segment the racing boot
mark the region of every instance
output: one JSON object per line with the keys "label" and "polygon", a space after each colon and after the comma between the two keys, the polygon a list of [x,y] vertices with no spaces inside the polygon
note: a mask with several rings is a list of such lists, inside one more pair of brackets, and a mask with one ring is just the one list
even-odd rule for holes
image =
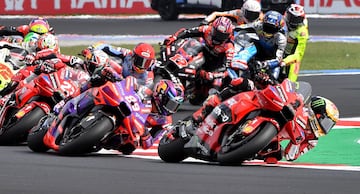
{"label": "racing boot", "polygon": [[201,108],[196,111],[192,116],[193,123],[196,125],[198,125],[204,120],[207,115],[211,113],[211,112],[217,105],[221,103],[221,101],[220,97],[216,94],[212,95],[210,95],[203,104]]}
{"label": "racing boot", "polygon": [[263,159],[265,163],[270,164],[275,164],[282,159],[283,153],[283,151],[279,142],[275,141],[273,142],[272,142],[263,149],[260,153],[260,154],[262,158],[255,158],[258,159]]}

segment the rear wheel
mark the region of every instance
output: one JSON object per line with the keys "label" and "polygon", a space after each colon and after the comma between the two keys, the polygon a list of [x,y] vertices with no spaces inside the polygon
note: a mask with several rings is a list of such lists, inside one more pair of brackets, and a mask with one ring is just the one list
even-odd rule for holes
{"label": "rear wheel", "polygon": [[105,116],[103,116],[87,128],[83,128],[80,124],[70,129],[65,129],[64,134],[59,146],[59,153],[63,155],[76,155],[89,153],[98,150],[97,146],[105,135],[113,130],[113,123],[111,119]]}
{"label": "rear wheel", "polygon": [[[43,109],[39,107],[35,107],[34,109],[21,118],[17,120],[15,120],[15,115],[12,115],[10,119],[14,118],[14,124],[10,122],[8,126],[4,126],[4,131],[0,136],[0,143],[1,145],[21,143],[26,141],[27,140],[27,136],[32,127],[34,127],[39,121],[42,117],[46,115],[46,114]],[[18,112],[16,111],[13,113],[15,114]]]}
{"label": "rear wheel", "polygon": [[158,11],[161,18],[161,19],[166,20],[175,20],[177,19],[179,14],[177,10],[176,1],[174,0],[159,0],[158,7]]}
{"label": "rear wheel", "polygon": [[224,136],[222,140],[221,148],[218,154],[218,161],[223,165],[241,164],[243,161],[248,159],[252,157],[270,143],[273,138],[277,135],[277,129],[271,122],[266,122],[259,127],[251,134],[247,136],[242,135],[239,129],[233,130],[235,129],[229,129]]}

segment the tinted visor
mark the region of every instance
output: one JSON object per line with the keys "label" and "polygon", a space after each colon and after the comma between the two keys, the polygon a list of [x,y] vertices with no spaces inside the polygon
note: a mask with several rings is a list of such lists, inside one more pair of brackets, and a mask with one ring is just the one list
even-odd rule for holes
{"label": "tinted visor", "polygon": [[305,18],[301,17],[298,17],[293,15],[289,13],[287,13],[286,16],[286,20],[289,28],[292,29],[296,28],[303,23],[303,19]]}
{"label": "tinted visor", "polygon": [[154,60],[150,59],[146,59],[136,54],[134,54],[134,59],[133,63],[136,71],[144,71],[148,69],[154,62]]}
{"label": "tinted visor", "polygon": [[278,27],[275,26],[271,24],[265,23],[263,23],[263,31],[268,34],[274,34],[279,31]]}
{"label": "tinted visor", "polygon": [[216,29],[212,29],[212,40],[214,44],[220,44],[224,42],[224,41],[228,39],[230,34],[229,33],[225,33],[221,32]]}
{"label": "tinted visor", "polygon": [[163,107],[170,113],[174,113],[177,112],[178,109],[180,105],[180,103],[172,99],[169,99],[168,97],[168,101],[164,103]]}
{"label": "tinted visor", "polygon": [[259,17],[259,12],[256,12],[245,10],[244,13],[245,18],[249,21],[247,22],[252,22],[258,19]]}
{"label": "tinted visor", "polygon": [[328,117],[323,116],[319,118],[318,119],[319,125],[320,125],[324,133],[326,134],[334,127],[336,123],[333,120]]}

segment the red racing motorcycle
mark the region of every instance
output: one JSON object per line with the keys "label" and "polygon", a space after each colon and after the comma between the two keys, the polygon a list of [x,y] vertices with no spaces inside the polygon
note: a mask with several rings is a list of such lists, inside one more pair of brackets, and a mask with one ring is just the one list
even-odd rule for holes
{"label": "red racing motorcycle", "polygon": [[161,79],[167,79],[171,80],[175,82],[181,82],[185,89],[185,97],[192,103],[195,96],[193,96],[193,92],[196,86],[196,82],[199,81],[198,72],[201,68],[205,61],[205,59],[202,51],[203,45],[197,39],[191,38],[187,38],[185,39],[180,39],[176,41],[170,45],[160,45],[160,62],[155,65],[154,71],[155,83]]}
{"label": "red racing motorcycle", "polygon": [[89,75],[84,71],[80,69],[76,69],[69,67],[64,64],[64,67],[54,72],[48,73],[42,73],[26,84],[21,88],[3,97],[0,101],[0,145],[21,143],[26,141],[29,130],[38,123],[41,118],[49,113],[56,104],[65,98],[80,95],[80,86],[89,79]]}
{"label": "red racing motorcycle", "polygon": [[306,126],[307,120],[306,106],[311,95],[311,85],[306,82],[299,82],[296,84],[286,79],[282,83],[270,84],[264,88],[239,93],[229,98],[214,108],[210,114],[196,128],[190,119],[186,119],[177,123],[169,128],[168,131],[159,142],[158,153],[161,159],[166,162],[179,162],[189,157],[195,158],[207,161],[216,162],[225,165],[240,164],[246,160],[252,159],[262,153],[263,149],[272,142],[286,140],[292,141],[296,144],[302,141],[304,137],[303,132]]}

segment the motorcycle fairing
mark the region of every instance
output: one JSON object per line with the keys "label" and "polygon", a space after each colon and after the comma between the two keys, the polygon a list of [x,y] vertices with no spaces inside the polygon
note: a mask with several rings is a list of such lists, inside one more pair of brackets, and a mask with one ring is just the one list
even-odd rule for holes
{"label": "motorcycle fairing", "polygon": [[39,107],[47,114],[49,114],[51,110],[51,108],[48,104],[44,102],[33,101],[23,106],[15,115],[16,118],[19,119],[26,115],[28,113],[32,111],[35,107]]}
{"label": "motorcycle fairing", "polygon": [[[202,142],[206,142],[210,150],[214,150],[214,151],[218,150],[220,146],[219,141],[221,137],[221,133],[223,128],[227,125],[235,126],[240,123],[241,119],[245,117],[250,113],[259,109],[259,106],[253,101],[254,93],[250,92],[242,92],[231,98],[221,103],[221,104],[214,108],[212,112],[207,116],[202,124],[201,124],[196,132],[196,134]],[[244,111],[245,108],[248,111]]]}

